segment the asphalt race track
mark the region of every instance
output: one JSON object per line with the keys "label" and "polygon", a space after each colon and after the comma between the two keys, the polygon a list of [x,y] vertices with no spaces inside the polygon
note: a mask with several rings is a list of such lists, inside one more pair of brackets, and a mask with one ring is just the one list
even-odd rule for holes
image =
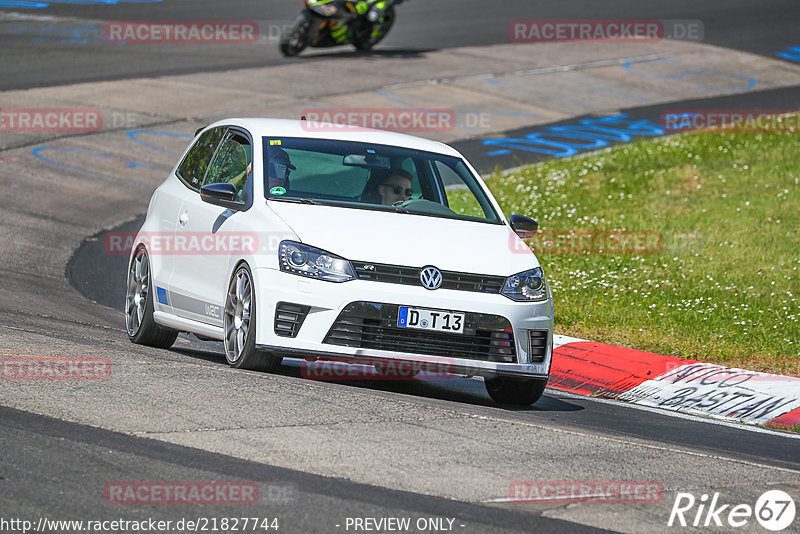
{"label": "asphalt race track", "polygon": [[[478,379],[324,382],[303,379],[296,360],[269,374],[228,369],[220,345],[183,334],[170,351],[129,344],[121,314],[127,256],[106,253],[103,237],[107,231],[136,231],[153,188],[161,181],[193,130],[231,109],[266,114],[286,107],[287,116],[329,93],[346,106],[363,98],[340,96],[364,86],[368,99],[397,86],[409,98],[440,98],[442,93],[425,92],[431,79],[454,84],[453,99],[476,87],[469,74],[491,73],[501,90],[469,105],[495,111],[519,84],[532,82],[514,66],[538,73],[559,64],[566,76],[602,76],[606,86],[596,94],[569,93],[575,108],[548,116],[554,96],[543,92],[526,94],[486,131],[460,131],[446,137],[483,171],[544,159],[543,152],[490,152],[484,140],[516,137],[614,112],[655,125],[663,110],[687,108],[800,108],[800,67],[777,53],[800,45],[800,5],[794,0],[756,1],[507,1],[412,0],[399,8],[398,22],[386,42],[365,57],[344,48],[281,59],[273,39],[251,45],[111,46],[103,40],[103,22],[115,20],[255,20],[263,31],[291,20],[299,10],[300,1],[185,0],[98,2],[42,2],[35,8],[0,0],[0,108],[76,106],[135,112],[137,124],[66,136],[0,134],[0,357],[103,357],[112,361],[112,378],[83,383],[0,380],[0,533],[22,531],[3,520],[172,520],[235,517],[279,518],[280,532],[354,532],[352,518],[410,518],[416,532],[664,532],[677,493],[719,494],[726,504],[754,503],[763,492],[778,486],[800,503],[800,435],[684,416],[548,390],[536,406],[515,410],[496,407]],[[592,50],[575,46],[509,49],[508,22],[531,19],[698,19],[704,24],[703,42]],[[220,481],[256,484],[259,497],[255,505],[118,505],[103,492],[119,481]],[[525,480],[578,481],[650,481],[664,488],[657,503],[509,503],[510,487]],[[687,73],[708,70],[694,86],[677,79],[656,96],[659,71],[651,69],[680,63]],[[555,79],[555,83],[587,84],[588,78]],[[252,73],[253,79],[238,79],[231,71]],[[757,531],[758,524],[744,528],[712,531]],[[42,531],[70,532],[75,529],[50,527]],[[800,518],[787,531],[800,532]]]}
{"label": "asphalt race track", "polygon": [[[0,62],[4,67],[0,90],[87,81],[276,65],[284,64],[275,42],[264,42],[256,46],[227,45],[215,47],[210,53],[205,49],[172,50],[146,47],[109,48],[103,40],[102,23],[111,20],[249,20],[258,22],[266,34],[266,25],[287,23],[296,16],[301,2],[274,0],[225,0],[224,10],[213,0],[166,0],[153,3],[121,2],[113,6],[98,5],[93,2],[52,2],[48,8],[2,11],[18,13],[3,29]],[[473,0],[438,0],[434,2],[412,0],[402,6],[402,18],[375,56],[412,54],[427,50],[468,46],[483,46],[509,42],[508,22],[518,19],[570,19],[577,18],[622,19],[700,19],[705,27],[704,42],[769,56],[782,49],[799,45],[795,21],[800,20],[800,6],[792,0],[773,0],[763,7],[749,0],[733,0],[722,3],[703,0],[678,0],[667,2],[656,0],[620,0],[609,2],[547,0],[534,2],[523,0],[492,2]],[[306,62],[321,60],[300,57],[291,61]]]}

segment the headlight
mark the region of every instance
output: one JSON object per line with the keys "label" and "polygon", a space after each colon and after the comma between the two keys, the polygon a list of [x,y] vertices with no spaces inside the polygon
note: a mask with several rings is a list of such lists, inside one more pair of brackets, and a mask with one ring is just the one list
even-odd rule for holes
{"label": "headlight", "polygon": [[542,301],[547,300],[547,286],[543,271],[540,267],[513,275],[507,278],[501,293],[505,296],[516,301]]}
{"label": "headlight", "polygon": [[279,256],[280,270],[294,274],[334,282],[345,282],[356,278],[354,268],[349,261],[325,251],[299,243],[288,241],[282,241],[279,248]]}

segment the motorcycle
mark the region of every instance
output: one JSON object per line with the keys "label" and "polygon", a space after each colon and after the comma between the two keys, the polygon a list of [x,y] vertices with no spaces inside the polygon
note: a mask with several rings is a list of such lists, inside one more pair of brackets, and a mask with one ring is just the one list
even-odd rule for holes
{"label": "motorcycle", "polygon": [[280,49],[284,56],[295,56],[308,47],[328,47],[351,44],[359,51],[367,51],[379,43],[388,33],[395,21],[395,7],[405,0],[304,0],[305,6],[301,14],[297,17],[281,40]]}

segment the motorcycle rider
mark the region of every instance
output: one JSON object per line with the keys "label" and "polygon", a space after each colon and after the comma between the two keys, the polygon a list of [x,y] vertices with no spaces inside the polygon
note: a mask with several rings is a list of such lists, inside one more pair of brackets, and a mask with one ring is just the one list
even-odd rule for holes
{"label": "motorcycle rider", "polygon": [[[358,0],[354,2],[348,2],[352,7],[353,12],[350,19],[365,15],[370,22],[374,22],[381,19],[388,3],[386,0]],[[335,24],[331,30],[331,34],[337,41],[342,42],[350,40],[352,28],[347,21],[342,21]],[[312,7],[329,4],[331,0],[309,0],[308,5]]]}
{"label": "motorcycle rider", "polygon": [[385,37],[395,21],[394,7],[406,0],[306,0],[306,7],[281,38],[280,49],[283,55],[290,57],[298,54],[307,47],[324,47],[351,44],[359,51],[369,51]]}

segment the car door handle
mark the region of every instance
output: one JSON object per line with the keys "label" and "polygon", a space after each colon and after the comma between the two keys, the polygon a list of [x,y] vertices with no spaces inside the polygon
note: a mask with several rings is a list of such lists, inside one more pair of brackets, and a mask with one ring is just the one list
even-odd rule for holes
{"label": "car door handle", "polygon": [[180,226],[184,226],[188,223],[189,219],[189,215],[186,211],[181,214],[179,218],[179,222]]}

